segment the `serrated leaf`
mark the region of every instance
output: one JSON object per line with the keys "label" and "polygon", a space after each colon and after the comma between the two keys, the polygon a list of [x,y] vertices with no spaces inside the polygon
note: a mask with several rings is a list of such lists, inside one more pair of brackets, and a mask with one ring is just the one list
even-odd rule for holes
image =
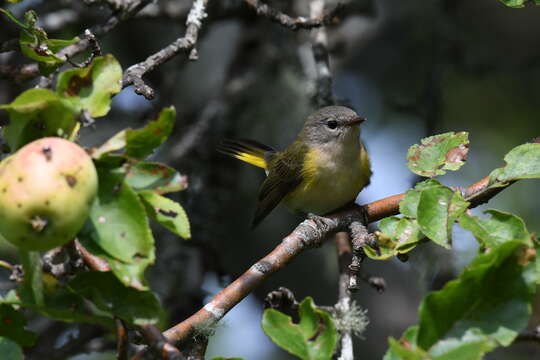
{"label": "serrated leaf", "polygon": [[527,245],[532,246],[531,236],[527,230],[525,224],[522,219],[512,214],[496,210],[487,210],[483,212],[492,216],[488,219],[484,219],[466,214],[462,214],[459,221],[461,226],[465,229],[471,231],[477,240],[485,247],[490,248],[512,240],[520,241]]}
{"label": "serrated leaf", "polygon": [[465,201],[459,193],[455,192],[448,188],[441,185],[439,186],[432,186],[422,191],[419,199],[417,213],[417,221],[423,234],[436,243],[446,248],[450,248],[452,236],[452,226],[454,222],[468,207],[469,203]]}
{"label": "serrated leaf", "polygon": [[127,144],[126,149],[126,155],[135,158],[143,158],[151,154],[153,150],[163,144],[172,132],[176,116],[176,112],[174,107],[170,107],[162,110],[158,115],[157,119],[148,123],[144,128],[135,130],[129,129],[126,132],[126,140]]}
{"label": "serrated leaf", "polygon": [[24,360],[23,352],[20,346],[15,342],[5,337],[0,337],[0,352],[3,358],[11,360]]}
{"label": "serrated leaf", "polygon": [[379,224],[380,232],[375,233],[378,237],[379,253],[370,247],[368,246],[364,248],[366,255],[371,258],[377,260],[385,260],[391,257],[406,253],[410,251],[422,240],[423,236],[417,222],[413,219],[402,218],[395,216],[382,219]]}
{"label": "serrated leaf", "polygon": [[0,105],[0,109],[7,110],[10,116],[9,124],[3,129],[5,139],[13,152],[28,143],[42,137],[52,136],[69,137],[77,126],[78,112],[53,92],[47,89],[31,89],[24,92],[20,95],[10,104]]}
{"label": "serrated leaf", "polygon": [[504,158],[506,166],[494,170],[490,175],[490,183],[497,182],[501,182],[503,183],[515,180],[526,179],[535,179],[540,178],[540,143],[531,143],[518,146],[511,150]]}
{"label": "serrated leaf", "polygon": [[420,144],[415,144],[409,148],[407,155],[408,166],[411,171],[421,176],[432,177],[445,174],[447,170],[457,170],[463,165],[466,160],[468,151],[468,132],[462,132],[456,133],[452,132],[441,134],[422,139]]}
{"label": "serrated leaf", "polygon": [[462,273],[458,279],[448,282],[442,290],[430,293],[423,301],[420,306],[420,323],[418,335],[418,345],[424,349],[428,349],[440,340],[452,338],[462,338],[469,329],[476,329],[476,333],[487,337],[504,346],[508,345],[514,340],[518,333],[526,327],[530,316],[530,304],[533,298],[536,278],[527,273],[536,271],[534,262],[526,264],[522,261],[523,249],[527,249],[520,241],[508,241],[486,253],[479,254],[475,259]]}
{"label": "serrated leaf", "polygon": [[12,306],[5,304],[0,304],[0,337],[6,337],[16,342],[20,345],[25,347],[32,346],[36,339],[36,335],[32,332],[25,330],[26,323],[26,319],[20,311],[15,310]]}
{"label": "serrated leaf", "polygon": [[291,317],[273,309],[268,309],[264,311],[262,323],[263,330],[272,340],[276,344],[292,354],[297,356],[305,360],[327,360],[331,359],[337,343],[338,335],[334,324],[329,314],[316,308],[311,297],[307,297],[300,303],[299,310],[300,322],[297,324],[293,323]]}
{"label": "serrated leaf", "polygon": [[122,71],[119,63],[111,54],[103,56],[95,57],[89,67],[68,69],[59,75],[56,90],[59,95],[71,101],[78,110],[87,110],[92,117],[98,117],[106,115],[110,111],[111,96],[121,91],[121,86],[120,82],[122,75]]}
{"label": "serrated leaf", "polygon": [[126,176],[126,180],[130,187],[137,191],[151,190],[158,194],[163,194],[173,192],[177,192],[186,189],[188,185],[187,177],[182,175],[172,168],[160,163],[152,162],[145,162],[141,161],[130,165]]}
{"label": "serrated leaf", "polygon": [[164,316],[160,303],[155,294],[149,291],[140,291],[133,288],[124,286],[114,275],[109,272],[101,272],[91,271],[80,274],[74,279],[69,282],[69,286],[76,292],[93,302],[94,305],[102,311],[108,312],[132,325],[139,325],[157,324]]}
{"label": "serrated leaf", "polygon": [[174,233],[185,239],[189,239],[191,237],[189,220],[184,210],[180,204],[172,200],[162,196],[152,191],[141,191],[139,195],[143,201],[148,215],[155,221],[159,223]]}

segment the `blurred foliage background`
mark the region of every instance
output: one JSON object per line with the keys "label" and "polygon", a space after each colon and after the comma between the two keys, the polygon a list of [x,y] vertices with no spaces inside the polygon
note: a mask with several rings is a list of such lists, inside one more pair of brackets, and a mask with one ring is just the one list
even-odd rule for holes
{"label": "blurred foliage background", "polygon": [[[178,56],[145,77],[158,95],[150,102],[128,88],[114,98],[112,112],[82,133],[81,143],[94,146],[126,126],[137,127],[165,106],[174,105],[179,113],[174,136],[155,156],[188,176],[190,188],[178,196],[191,218],[193,239],[186,243],[164,231],[157,236],[158,246],[157,261],[147,275],[169,313],[169,324],[180,322],[199,308],[205,300],[271,250],[301,219],[280,207],[255,230],[248,229],[263,172],[217,153],[216,146],[225,136],[251,138],[279,148],[291,142],[307,114],[313,110],[314,70],[308,30],[294,32],[258,16],[240,0],[212,1],[198,47],[199,61],[189,62],[186,56]],[[407,170],[404,157],[409,146],[426,136],[449,131],[469,131],[471,141],[468,164],[461,170],[440,179],[448,185],[467,186],[501,165],[504,154],[513,147],[540,135],[540,47],[538,43],[540,7],[508,8],[496,0],[408,0],[357,0],[348,2],[340,23],[329,27],[329,43],[335,93],[341,103],[351,106],[368,119],[361,134],[371,155],[374,173],[371,184],[358,198],[360,204],[405,191],[419,179]],[[387,290],[382,295],[365,285],[354,297],[368,312],[370,324],[363,340],[358,340],[356,352],[364,359],[380,359],[387,346],[387,336],[399,337],[406,327],[417,322],[417,305],[427,291],[439,288],[465,266],[476,251],[476,242],[467,232],[454,234],[455,249],[450,252],[429,243],[416,248],[407,264],[396,260],[365,263],[368,273],[386,278]],[[271,344],[259,328],[264,295],[282,285],[292,289],[299,299],[311,295],[320,306],[334,304],[337,297],[337,261],[332,242],[303,255],[273,277],[226,316],[209,345],[208,358],[219,355],[261,360],[292,358]],[[160,0],[98,40],[104,53],[114,54],[125,68],[142,60],[184,34],[184,20],[192,2],[185,0]],[[64,39],[81,33],[86,27],[105,22],[112,12],[104,1],[26,0],[13,6],[0,1],[19,17],[28,9],[36,9],[43,27],[51,36]],[[92,351],[110,344],[99,328],[82,325],[67,325],[34,318],[29,326],[42,335],[28,359],[40,359],[40,348],[54,342],[58,350],[53,359],[67,358],[73,349]],[[520,182],[473,213],[489,207],[512,212],[524,219],[530,231],[540,230],[538,185],[533,182]],[[0,71],[0,104],[9,102],[22,91],[35,85],[35,80],[17,82]],[[489,359],[530,359],[540,357],[539,348],[521,344],[489,354]],[[289,14],[308,14],[309,0],[271,0],[269,4]],[[17,37],[17,29],[4,18],[0,18],[0,42]],[[17,52],[0,53],[0,65],[26,62]],[[0,258],[13,260],[13,250],[3,243]],[[0,291],[8,286],[8,272],[0,269]],[[337,2],[327,1],[329,8]],[[540,323],[537,311],[534,321]]]}

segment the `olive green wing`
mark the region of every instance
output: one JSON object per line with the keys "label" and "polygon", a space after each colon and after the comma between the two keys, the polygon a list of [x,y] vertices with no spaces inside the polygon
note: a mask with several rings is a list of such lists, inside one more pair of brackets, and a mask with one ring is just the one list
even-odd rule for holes
{"label": "olive green wing", "polygon": [[305,156],[305,150],[303,146],[299,144],[294,143],[284,152],[276,153],[268,160],[268,174],[260,189],[258,202],[252,223],[252,228],[258,225],[278,204],[283,198],[297,187],[303,180],[302,174],[303,160]]}

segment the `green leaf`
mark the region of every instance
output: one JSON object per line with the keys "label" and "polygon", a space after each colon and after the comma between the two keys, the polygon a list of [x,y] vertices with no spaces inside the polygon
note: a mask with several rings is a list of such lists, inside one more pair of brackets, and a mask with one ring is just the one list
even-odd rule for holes
{"label": "green leaf", "polygon": [[299,310],[300,322],[297,324],[293,323],[291,317],[273,309],[268,309],[264,311],[262,325],[264,332],[271,338],[274,343],[291,353],[305,360],[330,360],[333,354],[338,340],[338,335],[334,324],[329,314],[316,308],[311,297],[307,297],[300,303]]}
{"label": "green leaf", "polygon": [[88,67],[68,69],[59,75],[56,90],[59,95],[71,101],[78,110],[87,110],[92,117],[98,117],[106,115],[110,111],[111,96],[121,91],[121,86],[120,82],[122,75],[122,71],[120,66],[116,59],[111,55],[96,57]]}
{"label": "green leaf", "polygon": [[412,218],[416,218],[417,214],[418,204],[420,200],[420,196],[422,191],[427,189],[431,187],[438,187],[442,186],[441,183],[435,180],[426,180],[416,184],[414,189],[410,189],[405,193],[405,197],[401,200],[399,205],[400,213],[404,215]]}
{"label": "green leaf", "polygon": [[[528,0],[498,0],[507,6],[515,8],[521,8],[525,7],[525,4],[530,1]],[[535,0],[534,2],[536,5],[540,5],[540,1],[539,0]]]}
{"label": "green leaf", "polygon": [[89,220],[83,229],[81,239],[86,247],[92,247],[90,243],[94,243],[94,252],[99,252],[96,247],[103,250],[106,254],[113,271],[124,284],[140,289],[145,289],[144,272],[145,268],[154,261],[154,241],[149,226],[144,207],[136,193],[126,184],[122,173],[98,166],[99,186],[98,196],[92,207]]}
{"label": "green leaf", "polygon": [[523,179],[535,179],[540,178],[540,144],[536,143],[531,143],[518,146],[511,150],[504,158],[506,164],[503,168],[495,169],[490,175],[490,183],[499,182],[505,183],[511,181]]}
{"label": "green leaf", "polygon": [[476,334],[485,336],[504,346],[510,345],[518,333],[526,327],[529,320],[531,305],[535,289],[535,281],[538,279],[536,264],[523,260],[527,247],[518,241],[508,241],[476,257],[457,279],[447,283],[442,290],[430,293],[420,305],[420,322],[418,336],[418,345],[424,349],[428,349],[440,340],[452,338],[461,338],[471,329],[476,329]]}
{"label": "green leaf", "polygon": [[25,330],[26,323],[26,319],[20,311],[15,310],[12,306],[5,304],[0,304],[0,337],[6,337],[16,342],[20,345],[26,347],[31,346],[35,343],[36,335],[29,331]]}
{"label": "green leaf", "polygon": [[23,301],[40,306],[44,304],[43,288],[42,267],[41,258],[39,252],[31,251],[25,251],[21,250],[19,253],[21,257],[21,262],[23,267],[24,275],[23,283],[18,287],[18,294]]}
{"label": "green leaf", "polygon": [[31,89],[24,92],[20,95],[10,104],[0,105],[0,109],[4,109],[8,111],[10,118],[9,124],[4,127],[4,137],[13,152],[28,143],[42,137],[52,136],[69,137],[77,127],[78,112],[53,92],[47,89]]}
{"label": "green leaf", "polygon": [[409,360],[413,359],[422,360],[480,360],[484,354],[492,350],[496,346],[493,341],[473,330],[467,331],[462,338],[453,338],[439,341],[430,348],[428,352],[418,347],[417,340],[418,326],[414,326],[407,329],[399,342],[392,338],[388,339],[390,347],[383,360],[400,360],[405,359]]}
{"label": "green leaf", "polygon": [[0,337],[0,353],[2,354],[2,358],[12,360],[24,360],[23,352],[19,345],[15,342],[5,337]]}
{"label": "green leaf", "polygon": [[143,201],[148,215],[155,221],[156,221],[174,233],[185,239],[189,239],[191,237],[189,220],[184,210],[180,204],[172,200],[162,196],[152,191],[143,191],[139,193],[139,195]]}
{"label": "green leaf", "polygon": [[100,160],[104,155],[108,155],[109,153],[123,149],[126,145],[126,130],[122,130],[109,139],[103,144],[92,152],[92,157],[97,160]]}
{"label": "green leaf", "polygon": [[187,177],[182,175],[172,168],[160,163],[152,162],[145,162],[141,161],[130,165],[126,176],[126,180],[130,187],[137,191],[151,190],[159,194],[181,191],[187,188]]}
{"label": "green leaf", "polygon": [[531,236],[527,230],[525,224],[522,219],[512,214],[496,210],[488,210],[483,213],[491,215],[491,219],[483,219],[479,217],[469,215],[465,213],[461,215],[459,222],[463,228],[472,232],[475,237],[484,247],[489,248],[497,246],[505,242],[514,240],[519,241],[527,245],[532,246]]}
{"label": "green leaf", "polygon": [[427,237],[443,247],[450,248],[453,222],[467,209],[469,203],[465,201],[459,193],[441,185],[439,186],[431,186],[421,192],[418,204],[417,213],[417,218],[420,229]]}
{"label": "green leaf", "polygon": [[483,335],[479,331],[469,330],[460,339],[454,338],[439,341],[430,349],[429,353],[432,357],[433,360],[479,360],[483,359],[483,355],[497,347],[494,341]]}
{"label": "green leaf", "polygon": [[468,132],[462,132],[456,133],[452,132],[441,134],[422,139],[421,144],[416,144],[410,147],[407,154],[408,167],[413,172],[421,176],[432,177],[445,174],[447,170],[457,170],[463,165],[466,160],[468,151]]}
{"label": "green leaf", "polygon": [[364,248],[366,255],[375,260],[384,260],[396,255],[406,253],[412,250],[422,239],[423,235],[420,231],[418,223],[414,220],[393,216],[382,219],[379,224],[380,232],[375,233],[378,236],[379,254],[369,246]]}
{"label": "green leaf", "polygon": [[149,291],[141,291],[125,286],[110,272],[99,272],[92,271],[79,274],[76,278],[69,282],[69,286],[76,292],[93,302],[96,307],[102,311],[108,312],[130,324],[137,325],[158,324],[164,315],[160,304],[155,294]]}
{"label": "green leaf", "polygon": [[157,119],[148,123],[144,128],[135,130],[129,129],[126,132],[126,140],[127,144],[126,151],[127,156],[138,158],[143,158],[151,154],[153,150],[165,142],[171,133],[175,122],[176,112],[174,107],[170,107],[162,110],[159,114]]}

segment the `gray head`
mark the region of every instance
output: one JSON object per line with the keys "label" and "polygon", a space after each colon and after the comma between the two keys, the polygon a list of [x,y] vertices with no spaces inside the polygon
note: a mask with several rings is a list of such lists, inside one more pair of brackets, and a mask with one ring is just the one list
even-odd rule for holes
{"label": "gray head", "polygon": [[365,119],[357,114],[352,110],[346,107],[340,106],[330,106],[319,109],[308,117],[300,134],[302,139],[310,143],[322,144],[334,141],[345,141],[350,138],[358,138],[359,134],[359,126]]}

